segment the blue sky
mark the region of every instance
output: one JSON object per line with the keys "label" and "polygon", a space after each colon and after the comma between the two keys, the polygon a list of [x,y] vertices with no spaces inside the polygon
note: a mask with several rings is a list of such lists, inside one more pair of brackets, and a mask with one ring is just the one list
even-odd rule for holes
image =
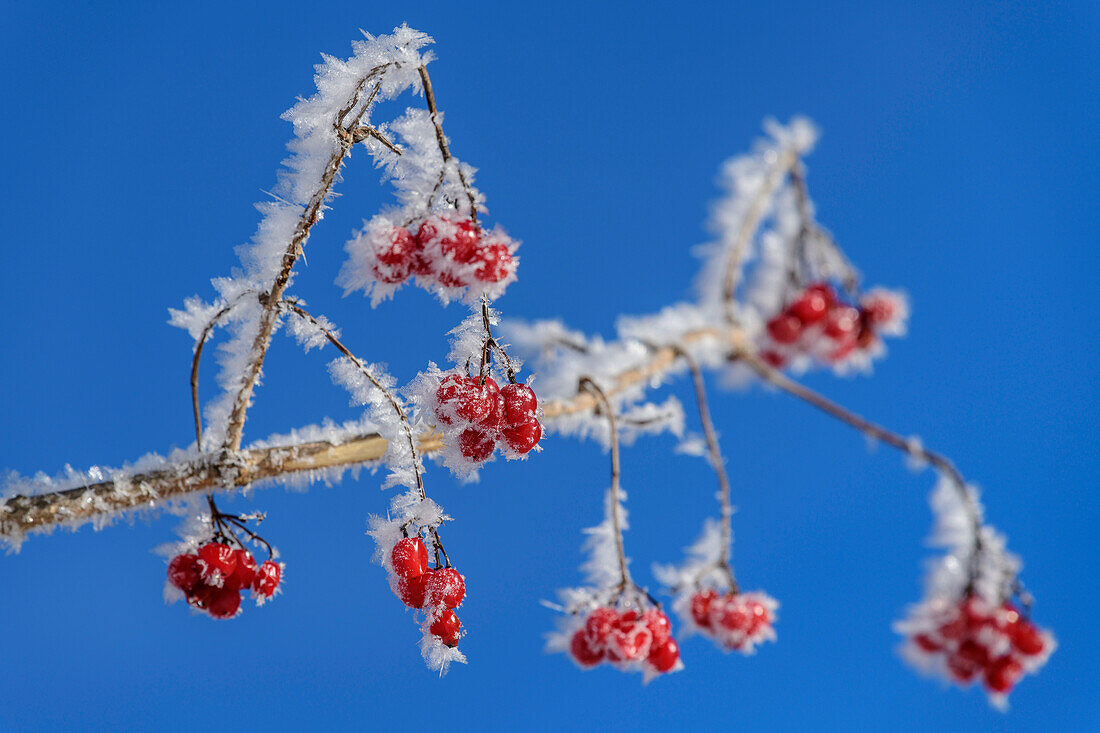
{"label": "blue sky", "polygon": [[[718,164],[751,144],[765,115],[809,114],[825,133],[808,166],[819,213],[872,283],[906,288],[915,306],[911,332],[867,380],[812,375],[811,386],[950,455],[984,491],[990,517],[1024,558],[1039,622],[1056,630],[1062,646],[1041,674],[1020,684],[1008,716],[990,710],[982,697],[918,678],[896,658],[890,624],[918,595],[932,475],[910,473],[898,457],[780,395],[715,393],[713,406],[734,479],[736,563],[745,586],[764,588],[782,602],[778,641],[750,659],[724,656],[700,638],[684,643],[685,671],[647,686],[606,668],[584,674],[540,649],[553,615],[538,602],[578,580],[580,529],[598,522],[607,461],[594,444],[554,439],[528,464],[492,464],[480,485],[463,487],[435,468],[428,484],[454,517],[447,548],[468,578],[464,644],[472,663],[439,681],[421,666],[413,621],[390,594],[364,534],[366,516],[387,506],[375,476],[301,494],[275,488],[229,505],[266,509],[265,530],[288,560],[286,593],[271,605],[222,624],[161,602],[163,563],[150,549],[173,536],[174,518],[30,540],[21,554],[0,558],[0,628],[5,629],[0,679],[0,730],[196,729],[214,725],[338,730],[411,723],[467,729],[523,724],[535,730],[733,727],[754,729],[1081,730],[1097,725],[1097,407],[1098,78],[1100,15],[1091,3],[848,3],[829,9],[805,2],[652,5],[569,3],[504,5],[329,3],[318,13],[297,2],[258,4],[6,4],[0,12],[0,137],[6,171],[0,183],[7,247],[0,285],[6,336],[0,348],[0,467],[26,472],[120,462],[191,441],[187,381],[191,342],[166,324],[167,310],[229,270],[258,219],[251,205],[271,186],[290,128],[277,118],[310,84],[318,52],[346,55],[359,27],[383,33],[405,20],[437,37],[433,79],[456,154],[476,165],[494,217],[524,242],[520,281],[498,305],[510,316],[563,318],[576,328],[609,334],[616,313],[647,313],[688,294]],[[443,335],[462,315],[416,290],[378,309],[333,287],[347,233],[380,204],[377,176],[361,155],[353,158],[335,208],[315,232],[296,290],[341,326],[350,345],[405,379],[447,352]],[[672,442],[657,438],[623,454],[634,524],[626,540],[640,579],[654,561],[676,560],[712,511],[713,479],[701,461],[671,454]],[[285,339],[276,341],[247,431],[255,438],[320,419],[357,415],[324,372],[327,356],[306,355]]]}

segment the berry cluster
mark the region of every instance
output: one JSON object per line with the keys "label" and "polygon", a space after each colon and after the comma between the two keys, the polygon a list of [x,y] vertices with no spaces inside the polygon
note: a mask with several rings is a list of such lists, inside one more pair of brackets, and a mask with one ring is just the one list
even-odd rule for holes
{"label": "berry cluster", "polygon": [[220,542],[212,541],[201,545],[195,553],[183,553],[172,558],[167,569],[168,583],[186,595],[188,604],[209,614],[212,618],[223,619],[232,618],[239,612],[242,592],[251,591],[258,605],[271,598],[279,587],[282,577],[283,565],[270,559],[258,566],[252,554],[242,547],[234,548]]}
{"label": "berry cluster", "polygon": [[433,215],[423,220],[414,233],[404,226],[372,231],[370,241],[374,262],[370,271],[378,282],[396,286],[411,277],[423,278],[424,282],[448,288],[460,288],[478,284],[484,287],[503,282],[514,274],[517,262],[514,256],[515,244],[500,231],[486,232],[472,219]]}
{"label": "berry cluster", "polygon": [[943,607],[931,616],[926,629],[910,636],[910,651],[925,658],[928,662],[940,664],[949,679],[964,686],[979,679],[990,694],[998,696],[1007,695],[1025,673],[1033,673],[1044,664],[1054,647],[1053,637],[1023,616],[1010,601],[996,605],[976,594],[969,594],[956,604]]}
{"label": "berry cluster", "polygon": [[489,459],[498,443],[506,454],[521,455],[528,453],[538,444],[542,436],[542,427],[537,417],[538,402],[533,390],[525,384],[510,383],[501,388],[491,376],[483,379],[451,372],[442,379],[436,391],[434,409],[437,424],[448,427],[456,437],[454,441],[463,458],[470,463],[479,464]]}
{"label": "berry cluster", "polygon": [[754,653],[756,645],[765,641],[774,641],[776,636],[773,626],[778,603],[772,598],[761,592],[719,594],[713,589],[698,590],[690,598],[690,615],[696,629],[713,639],[728,651],[736,650],[746,654]]}
{"label": "berry cluster", "polygon": [[465,584],[463,576],[451,566],[430,568],[427,548],[420,537],[405,537],[398,541],[391,550],[390,559],[393,572],[391,579],[391,589],[400,600],[411,608],[426,609],[428,614],[427,631],[449,647],[457,646],[460,635],[461,623],[454,609],[460,605],[465,595]]}
{"label": "berry cluster", "polygon": [[664,674],[681,668],[679,646],[671,634],[671,624],[665,613],[658,608],[652,608],[640,614],[634,609],[619,611],[609,606],[601,606],[591,611],[584,619],[583,624],[573,634],[570,641],[570,654],[581,668],[592,668],[604,660],[624,670],[639,668],[649,673]]}
{"label": "berry cluster", "polygon": [[794,358],[806,356],[831,365],[838,365],[858,355],[872,353],[878,345],[882,334],[899,334],[903,331],[907,310],[904,300],[896,294],[878,288],[861,297],[857,305],[846,303],[829,283],[819,282],[807,286],[780,312],[767,322],[760,355],[774,367],[781,368]]}

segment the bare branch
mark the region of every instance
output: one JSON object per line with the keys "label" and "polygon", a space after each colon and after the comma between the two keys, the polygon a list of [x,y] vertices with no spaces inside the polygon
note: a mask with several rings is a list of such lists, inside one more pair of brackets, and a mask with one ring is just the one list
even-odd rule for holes
{"label": "bare branch", "polygon": [[[361,79],[346,107],[340,111],[334,123],[335,133],[340,142],[327,163],[317,189],[310,198],[299,220],[294,233],[283,256],[281,269],[266,296],[258,330],[252,346],[252,358],[246,370],[243,383],[235,398],[228,424],[224,447],[229,450],[240,449],[247,410],[269,346],[278,314],[278,305],[288,284],[296,261],[309,237],[312,228],[318,220],[345,158],[353,145],[353,138],[343,126],[344,119],[359,102],[364,88],[371,79],[384,72],[388,64],[373,69]],[[373,100],[381,85],[379,81],[364,104],[360,113],[352,122],[353,128],[358,126],[359,119]]]}
{"label": "bare branch", "polygon": [[795,150],[788,148],[780,151],[774,164],[749,207],[736,236],[730,247],[723,280],[723,300],[726,306],[726,319],[731,325],[737,323],[736,310],[736,292],[739,285],[744,260],[751,242],[768,208],[768,203],[791,169],[799,159]]}
{"label": "bare branch", "polygon": [[[31,532],[66,524],[75,524],[119,512],[151,507],[163,501],[179,498],[197,492],[247,486],[252,482],[319,469],[347,467],[379,460],[386,452],[387,440],[376,433],[355,435],[340,443],[315,442],[275,448],[247,449],[235,454],[210,455],[161,470],[129,476],[126,480],[101,482],[78,488],[12,498],[0,505],[0,537],[14,539]],[[606,394],[612,396],[646,382],[670,370],[677,359],[677,350],[668,347],[655,350],[644,364],[623,372],[607,383]],[[549,419],[591,410],[597,406],[597,397],[588,391],[580,391],[570,399],[543,403],[543,416]],[[684,345],[719,338],[736,350],[743,340],[740,330],[721,331],[705,329],[684,335]],[[442,449],[442,435],[436,431],[418,435],[417,449],[421,456]]]}

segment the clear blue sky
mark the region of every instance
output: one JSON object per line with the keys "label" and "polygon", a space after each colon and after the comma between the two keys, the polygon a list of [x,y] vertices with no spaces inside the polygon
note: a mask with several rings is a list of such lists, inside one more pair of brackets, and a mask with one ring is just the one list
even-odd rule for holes
{"label": "clear blue sky", "polygon": [[[701,729],[1082,730],[1098,726],[1097,640],[1097,331],[1100,15],[1093,3],[848,3],[826,10],[818,3],[594,4],[326,3],[323,10],[275,0],[226,10],[221,3],[6,3],[0,11],[0,136],[5,262],[0,279],[6,333],[0,349],[0,466],[26,472],[122,461],[190,442],[187,335],[166,325],[167,310],[229,270],[258,220],[252,206],[271,186],[290,128],[277,118],[298,94],[309,94],[318,52],[346,55],[359,27],[383,33],[405,20],[437,37],[433,78],[456,153],[476,166],[494,216],[525,242],[520,281],[499,304],[509,316],[562,317],[576,328],[609,333],[616,312],[645,313],[687,295],[718,163],[749,145],[766,115],[809,114],[825,133],[808,165],[819,212],[872,282],[907,288],[915,308],[911,332],[869,380],[812,376],[813,387],[950,455],[985,491],[990,517],[1023,556],[1039,622],[1056,630],[1062,646],[1042,673],[1019,686],[1007,717],[990,710],[983,697],[918,678],[896,658],[890,624],[919,593],[931,474],[912,475],[899,458],[779,394],[717,394],[714,406],[735,482],[735,558],[743,581],[781,599],[780,641],[748,659],[724,656],[700,638],[684,644],[686,671],[648,686],[606,668],[584,674],[540,649],[553,615],[537,602],[578,579],[580,529],[598,521],[606,462],[596,446],[552,438],[529,464],[492,464],[480,486],[458,487],[441,468],[429,473],[430,487],[455,518],[447,546],[470,583],[463,614],[471,663],[439,681],[421,666],[413,621],[390,594],[364,531],[366,514],[386,508],[376,477],[301,494],[272,489],[229,505],[267,509],[266,531],[288,560],[286,594],[225,624],[162,604],[163,561],[150,550],[173,536],[174,518],[31,540],[19,556],[0,557],[0,730],[192,730],[237,724],[270,730],[386,728],[416,722],[449,730],[523,724],[532,729]],[[333,287],[347,233],[378,206],[377,173],[357,154],[340,189],[345,195],[315,233],[296,291],[342,326],[351,347],[407,378],[447,350],[442,334],[461,317],[417,290],[376,310]],[[700,460],[672,455],[667,438],[626,450],[624,470],[635,521],[627,543],[643,579],[651,562],[678,559],[712,509],[713,479]],[[320,419],[356,416],[323,369],[329,358],[277,340],[248,430],[253,438]]]}

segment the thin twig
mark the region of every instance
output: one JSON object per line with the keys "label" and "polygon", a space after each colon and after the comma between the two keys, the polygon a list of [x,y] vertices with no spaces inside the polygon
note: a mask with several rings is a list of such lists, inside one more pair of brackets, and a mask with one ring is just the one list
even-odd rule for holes
{"label": "thin twig", "polygon": [[808,403],[875,440],[890,446],[914,458],[932,465],[949,478],[960,498],[969,521],[973,538],[971,557],[971,584],[974,579],[974,566],[981,551],[981,517],[974,497],[961,473],[946,456],[927,449],[917,442],[909,440],[870,421],[806,387],[773,368],[748,349],[741,349],[733,352],[733,357],[745,363],[760,377],[774,386]]}
{"label": "thin twig", "polygon": [[736,236],[728,248],[729,254],[727,259],[722,288],[723,301],[726,307],[725,311],[727,322],[732,325],[737,325],[736,292],[740,282],[742,266],[750,244],[768,208],[768,204],[791,168],[798,159],[797,153],[790,148],[779,151],[775,164],[769,171],[756,195],[750,204]]}
{"label": "thin twig", "polygon": [[[418,69],[421,79],[427,105],[434,128],[437,142],[443,161],[443,167],[436,189],[442,184],[445,169],[452,158],[442,126],[437,108],[432,85],[426,67],[422,65]],[[456,164],[456,171],[469,202],[471,218],[476,225],[478,218],[476,200],[463,172],[460,165]]]}
{"label": "thin twig", "polygon": [[[390,64],[386,64],[373,69],[361,79],[348,103],[339,113],[334,122],[335,133],[340,143],[329,158],[318,186],[307,203],[283,255],[281,268],[267,293],[257,333],[251,349],[252,357],[246,369],[242,384],[234,400],[227,427],[224,448],[231,451],[239,451],[248,407],[268,349],[278,314],[278,307],[289,281],[297,258],[301,255],[312,228],[317,222],[343,163],[353,144],[353,138],[343,126],[343,121],[360,100],[362,92],[368,81],[384,71]],[[380,79],[352,123],[353,128],[358,126],[359,121],[381,87]]]}
{"label": "thin twig", "polygon": [[404,432],[407,438],[412,457],[417,489],[422,499],[426,499],[423,481],[420,455],[417,446],[417,440],[406,413],[396,398],[373,374],[339,339],[332,330],[326,327],[310,314],[294,302],[284,301],[284,306],[311,324],[323,334],[327,340],[365,376],[371,384],[383,394],[399,418]]}
{"label": "thin twig", "polygon": [[730,591],[735,594],[739,592],[738,585],[733,573],[731,563],[732,527],[732,511],[730,482],[718,441],[718,437],[711,418],[703,374],[697,360],[688,350],[682,347],[677,347],[677,351],[688,366],[691,373],[700,420],[708,447],[710,460],[717,477],[720,489],[719,496],[721,516],[721,553],[718,565],[725,573],[731,586]]}
{"label": "thin twig", "polygon": [[621,579],[620,588],[624,589],[635,585],[632,580],[627,565],[623,540],[620,496],[620,463],[618,429],[615,413],[606,393],[590,377],[581,377],[580,382],[580,389],[594,394],[609,422],[610,436],[610,463],[611,475],[610,496],[612,520]]}

